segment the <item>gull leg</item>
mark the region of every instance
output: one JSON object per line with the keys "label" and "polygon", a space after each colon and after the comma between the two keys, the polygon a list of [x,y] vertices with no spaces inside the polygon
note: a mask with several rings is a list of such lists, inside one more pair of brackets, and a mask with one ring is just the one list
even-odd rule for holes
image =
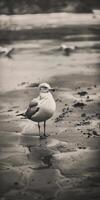
{"label": "gull leg", "polygon": [[42,136],[40,133],[40,124],[38,122],[39,133],[40,139],[46,139],[47,135],[46,134],[46,121],[44,121],[44,134]]}
{"label": "gull leg", "polygon": [[38,126],[39,132],[39,136],[41,136],[40,133],[40,125],[38,121]]}
{"label": "gull leg", "polygon": [[44,121],[44,136],[47,137],[46,132],[46,121]]}

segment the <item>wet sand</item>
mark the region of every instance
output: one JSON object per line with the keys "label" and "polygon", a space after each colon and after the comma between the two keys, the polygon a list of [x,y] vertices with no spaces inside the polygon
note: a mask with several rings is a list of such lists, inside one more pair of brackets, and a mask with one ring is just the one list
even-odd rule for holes
{"label": "wet sand", "polygon": [[[100,163],[99,159],[100,143],[100,85],[99,87],[100,79],[99,61],[100,45],[99,39],[93,40],[94,36],[94,32],[89,32],[88,36],[85,36],[84,41],[80,39],[83,35],[79,35],[79,38],[74,38],[74,42],[70,42],[71,39],[69,34],[69,39],[65,43],[78,45],[78,49],[68,56],[64,55],[62,51],[58,51],[61,41],[62,40],[35,40],[23,42],[14,42],[15,51],[11,59],[2,56],[0,59],[1,74],[0,105],[0,186],[0,200],[23,200],[27,199],[31,200],[63,200],[67,199],[72,200],[77,200],[84,199],[89,200],[100,199]],[[46,81],[56,88],[54,95],[57,106],[56,112],[52,119],[48,120],[47,125],[47,130],[48,138],[44,140],[40,140],[38,134],[37,124],[34,123],[17,115],[25,110],[30,100],[38,94],[37,87],[32,87],[34,83],[42,82]]]}

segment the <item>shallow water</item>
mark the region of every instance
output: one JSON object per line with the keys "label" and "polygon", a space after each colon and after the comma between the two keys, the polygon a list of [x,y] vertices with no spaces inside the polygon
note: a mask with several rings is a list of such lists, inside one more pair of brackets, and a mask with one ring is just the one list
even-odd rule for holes
{"label": "shallow water", "polygon": [[[27,43],[22,42],[20,43],[14,43],[13,45],[15,48],[15,53],[13,54],[11,59],[6,57],[1,57],[0,60],[0,82],[1,88],[0,86],[0,91],[6,91],[15,89],[19,89],[23,86],[26,86],[31,83],[38,82],[43,82],[52,79],[56,78],[61,79],[60,77],[62,77],[62,83],[64,78],[64,82],[63,86],[70,85],[70,76],[73,76],[74,80],[80,80],[80,77],[83,76],[87,77],[87,79],[92,77],[93,81],[93,84],[95,84],[95,79],[99,80],[100,71],[99,70],[99,66],[100,42],[98,41],[87,41],[83,42],[79,41],[75,42],[65,42],[66,44],[71,45],[77,45],[78,49],[69,56],[65,56],[62,52],[58,52],[57,49],[60,45],[61,44],[60,40],[56,45],[56,41],[49,41],[49,43],[45,43],[45,41],[38,41],[27,41],[28,43],[28,50],[27,47]],[[38,48],[36,48],[36,43],[38,46]],[[66,82],[65,80],[64,76],[65,78],[66,76]]]}

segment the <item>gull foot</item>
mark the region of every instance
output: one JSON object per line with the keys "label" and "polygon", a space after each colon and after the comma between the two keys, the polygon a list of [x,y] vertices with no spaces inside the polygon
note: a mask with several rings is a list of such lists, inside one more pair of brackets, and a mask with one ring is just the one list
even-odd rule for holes
{"label": "gull foot", "polygon": [[49,136],[47,135],[42,135],[41,134],[40,139],[45,139]]}

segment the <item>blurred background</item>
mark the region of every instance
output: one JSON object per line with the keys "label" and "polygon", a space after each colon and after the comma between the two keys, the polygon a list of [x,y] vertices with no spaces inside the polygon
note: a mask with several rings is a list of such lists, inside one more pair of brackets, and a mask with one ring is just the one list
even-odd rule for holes
{"label": "blurred background", "polygon": [[[0,181],[0,200],[67,200],[100,200],[100,163],[99,159],[100,151],[100,0],[0,0]],[[33,123],[26,119],[20,117],[20,113],[25,111],[30,101],[38,95],[38,90],[37,85],[42,82],[47,82],[56,89],[54,96],[57,106],[56,112],[52,119],[47,122],[47,134],[50,136],[45,140],[40,140],[38,134],[37,124]]]}
{"label": "blurred background", "polygon": [[0,14],[17,14],[36,13],[53,12],[59,12],[63,11],[72,12],[72,11],[77,12],[92,12],[92,9],[100,8],[100,1],[98,0],[8,0],[0,0]]}

